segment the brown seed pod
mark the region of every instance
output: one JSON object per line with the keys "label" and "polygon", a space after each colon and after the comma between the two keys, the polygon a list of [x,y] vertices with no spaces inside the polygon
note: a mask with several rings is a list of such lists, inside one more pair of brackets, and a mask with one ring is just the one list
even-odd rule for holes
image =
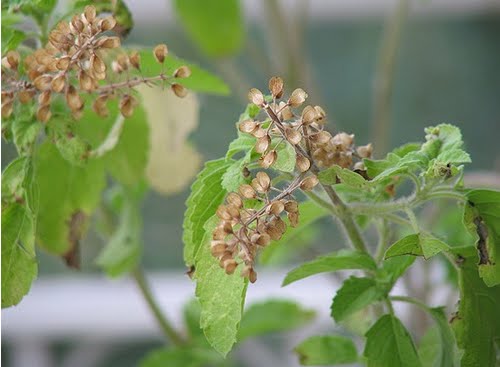
{"label": "brown seed pod", "polygon": [[136,100],[133,96],[129,95],[124,95],[120,102],[119,106],[121,114],[126,118],[131,116],[132,115],[137,104]]}
{"label": "brown seed pod", "polygon": [[18,95],[19,101],[24,104],[29,103],[33,98],[35,94],[35,92],[31,90],[23,90],[18,93]]}
{"label": "brown seed pod", "polygon": [[264,172],[261,171],[256,174],[256,179],[259,184],[266,192],[269,191],[269,190],[271,186],[271,180],[268,174],[265,172]]}
{"label": "brown seed pod", "polygon": [[80,88],[85,91],[90,91],[94,90],[94,84],[95,84],[94,80],[86,71],[82,70],[80,70],[78,76]]}
{"label": "brown seed pod", "polygon": [[299,213],[297,212],[289,212],[287,215],[288,218],[290,223],[290,226],[294,228],[298,226],[299,222]]}
{"label": "brown seed pod", "polygon": [[247,199],[252,199],[256,197],[256,193],[254,189],[251,185],[245,184],[244,184],[239,187],[239,194],[243,197]]}
{"label": "brown seed pod", "polygon": [[82,32],[85,26],[84,24],[78,15],[75,15],[69,24],[70,30],[73,35],[80,35]]}
{"label": "brown seed pod", "polygon": [[307,176],[309,177],[304,178],[300,184],[300,188],[304,191],[311,191],[319,182],[318,178],[314,175]]}
{"label": "brown seed pod", "polygon": [[111,49],[120,47],[121,43],[120,38],[118,37],[101,37],[97,42],[97,46],[98,48],[102,48]]}
{"label": "brown seed pod", "polygon": [[90,5],[86,6],[83,13],[82,14],[82,21],[87,24],[91,24],[95,21],[96,17],[96,9],[94,6]]}
{"label": "brown seed pod", "polygon": [[71,58],[70,56],[63,56],[56,60],[56,68],[61,71],[66,71],[68,68],[70,64]]}
{"label": "brown seed pod", "polygon": [[321,144],[320,145],[328,143],[332,137],[330,133],[327,131],[321,131],[321,132],[314,134],[310,136],[311,141],[317,144]]}
{"label": "brown seed pod", "polygon": [[230,275],[233,274],[238,265],[238,263],[233,259],[228,259],[224,261],[224,269],[226,273],[226,274]]}
{"label": "brown seed pod", "polygon": [[298,212],[298,205],[297,201],[293,200],[289,200],[284,204],[284,208],[286,212],[290,213],[294,213]]}
{"label": "brown seed pod", "polygon": [[268,134],[265,128],[264,130],[260,125],[250,133],[256,138],[261,138],[267,135],[269,135]]}
{"label": "brown seed pod", "polygon": [[238,126],[239,126],[239,130],[244,133],[250,133],[254,131],[258,126],[258,124],[256,121],[250,120],[245,120],[241,122],[240,122]]}
{"label": "brown seed pod", "polygon": [[140,70],[140,55],[138,52],[134,51],[129,55],[129,59],[130,63],[135,69]]}
{"label": "brown seed pod", "polygon": [[60,93],[64,89],[66,82],[66,76],[62,73],[53,78],[51,82],[51,87],[52,91],[56,93]]}
{"label": "brown seed pod", "polygon": [[2,100],[1,111],[2,118],[6,118],[10,116],[12,114],[13,110],[13,100],[11,99],[6,101]]}
{"label": "brown seed pod", "polygon": [[344,150],[349,148],[352,144],[354,140],[354,134],[350,135],[344,132],[343,132],[336,134],[332,139],[332,143],[335,145],[339,146]]}
{"label": "brown seed pod", "polygon": [[210,248],[212,256],[217,257],[223,255],[227,248],[227,244],[224,241],[220,240],[213,240],[212,239]]}
{"label": "brown seed pod", "polygon": [[322,107],[318,106],[314,106],[315,111],[316,109],[317,117],[316,122],[322,124],[325,122],[326,114]]}
{"label": "brown seed pod", "polygon": [[278,216],[282,213],[284,209],[284,205],[283,202],[278,200],[279,201],[273,201],[269,207],[268,208],[268,213],[273,215]]}
{"label": "brown seed pod", "polygon": [[51,98],[51,92],[52,91],[48,90],[43,92],[38,96],[38,103],[40,107],[42,107],[50,104]]}
{"label": "brown seed pod", "polygon": [[116,20],[113,16],[109,16],[98,21],[98,29],[103,32],[111,30],[116,26]]}
{"label": "brown seed pod", "polygon": [[362,158],[370,158],[372,155],[373,148],[371,143],[368,144],[363,146],[358,146],[356,150],[357,154]]}
{"label": "brown seed pod", "polygon": [[261,91],[255,88],[251,88],[248,94],[248,98],[250,102],[260,107],[263,107],[265,103],[264,97]]}
{"label": "brown seed pod", "polygon": [[298,107],[303,104],[303,103],[306,99],[308,96],[306,92],[302,89],[300,88],[296,88],[292,93],[288,101],[288,104],[292,107]]}
{"label": "brown seed pod", "polygon": [[269,81],[269,89],[273,97],[278,99],[282,97],[284,88],[284,83],[282,78],[274,76]]}
{"label": "brown seed pod", "polygon": [[109,115],[109,111],[107,107],[107,103],[108,97],[107,95],[100,95],[99,97],[94,100],[92,107],[93,111],[98,115],[102,117],[106,117]]}
{"label": "brown seed pod", "polygon": [[128,70],[129,64],[129,58],[127,54],[119,54],[116,59],[116,61],[120,67],[122,71],[124,71]]}
{"label": "brown seed pod", "polygon": [[242,277],[247,278],[248,278],[251,283],[255,283],[257,279],[257,274],[254,270],[252,266],[248,265],[247,264],[243,270],[242,269],[241,275]]}
{"label": "brown seed pod", "polygon": [[299,171],[301,172],[305,172],[310,169],[311,164],[310,160],[307,157],[297,154],[296,159],[296,165]]}
{"label": "brown seed pod", "polygon": [[260,164],[262,167],[267,169],[273,165],[277,158],[277,152],[274,150],[272,150],[260,158]]}
{"label": "brown seed pod", "polygon": [[315,108],[309,105],[305,107],[302,112],[302,123],[306,125],[308,125],[316,121],[317,117],[317,112]]}
{"label": "brown seed pod", "polygon": [[90,59],[90,68],[95,76],[100,80],[105,79],[106,65],[102,59],[97,55],[93,53]]}
{"label": "brown seed pod", "polygon": [[176,96],[182,98],[186,96],[188,92],[186,88],[180,84],[177,83],[173,83],[171,86],[172,91],[174,92]]}
{"label": "brown seed pod", "polygon": [[77,111],[81,109],[83,106],[83,101],[82,99],[73,85],[69,85],[66,89],[65,95],[67,104],[69,108],[73,111]]}
{"label": "brown seed pod", "polygon": [[296,145],[300,143],[302,139],[302,135],[299,131],[294,129],[294,128],[289,127],[285,127],[285,134],[286,138],[292,145]]}
{"label": "brown seed pod", "polygon": [[33,81],[34,86],[40,91],[50,90],[51,86],[52,76],[48,74],[44,74],[39,76]]}
{"label": "brown seed pod", "polygon": [[191,74],[191,69],[187,66],[183,65],[175,70],[173,74],[174,77],[177,78],[186,78],[190,76]]}
{"label": "brown seed pod", "polygon": [[282,101],[279,105],[279,116],[283,121],[290,120],[294,118],[294,115],[291,109],[286,103]]}
{"label": "brown seed pod", "polygon": [[251,236],[250,241],[255,244],[262,247],[266,246],[270,243],[271,239],[269,235],[266,233],[261,234],[257,233],[256,233]]}
{"label": "brown seed pod", "polygon": [[168,50],[167,45],[163,44],[160,44],[156,46],[153,51],[154,55],[155,58],[158,63],[163,63],[165,59],[168,54]]}
{"label": "brown seed pod", "polygon": [[258,139],[257,140],[254,148],[257,153],[261,154],[267,151],[268,148],[271,142],[271,138],[267,135],[263,137]]}
{"label": "brown seed pod", "polygon": [[226,199],[226,202],[231,205],[237,208],[242,208],[243,206],[243,202],[241,198],[237,193],[233,192],[229,193]]}
{"label": "brown seed pod", "polygon": [[40,106],[37,111],[37,120],[38,120],[44,123],[48,121],[49,120],[51,116],[50,105],[42,105],[44,106]]}
{"label": "brown seed pod", "polygon": [[19,64],[20,58],[19,53],[16,51],[11,50],[7,52],[6,56],[2,59],[2,66],[6,67],[7,69],[16,70],[17,70]]}

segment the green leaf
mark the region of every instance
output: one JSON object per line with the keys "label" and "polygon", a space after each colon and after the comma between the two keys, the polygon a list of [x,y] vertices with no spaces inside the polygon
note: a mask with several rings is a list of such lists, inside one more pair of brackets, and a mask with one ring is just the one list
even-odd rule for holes
{"label": "green leaf", "polygon": [[191,188],[191,193],[186,202],[186,208],[183,225],[184,259],[187,265],[193,265],[196,254],[202,243],[203,238],[205,234],[203,227],[206,221],[215,213],[217,208],[223,201],[226,194],[221,185],[223,175],[231,164],[224,159],[220,159],[212,161],[206,162],[204,169],[198,175]]}
{"label": "green leaf", "polygon": [[373,303],[382,299],[386,294],[385,289],[379,286],[375,280],[371,278],[359,278],[351,276],[351,277],[344,281],[343,285],[337,292],[334,298],[331,308],[331,315],[337,322],[341,321],[355,312]]}
{"label": "green leaf", "polygon": [[251,305],[245,312],[243,316],[238,334],[238,341],[240,342],[247,338],[277,332],[281,332],[295,329],[305,325],[311,321],[315,317],[315,312],[311,310],[306,310],[302,308],[296,303],[292,301],[282,300],[267,300],[267,301]]}
{"label": "green leaf", "polygon": [[392,315],[384,315],[374,324],[366,334],[367,341],[365,346],[364,355],[367,359],[367,367],[419,367],[421,364],[411,337],[406,329],[399,319]]}
{"label": "green leaf", "polygon": [[172,348],[164,348],[156,349],[148,353],[146,357],[139,362],[139,367],[194,367],[203,366],[208,363],[213,364],[217,364],[221,362],[221,358],[212,351],[207,349],[189,346],[184,347]]}
{"label": "green leaf", "polygon": [[18,157],[9,163],[2,174],[1,190],[2,194],[2,208],[4,203],[11,202],[21,201],[25,200],[24,193],[25,195],[25,180],[27,179],[28,171],[32,161],[27,157]]}
{"label": "green leaf", "polygon": [[90,145],[78,136],[73,135],[69,130],[64,131],[55,133],[52,137],[59,152],[63,158],[73,165],[79,166],[83,166],[87,161],[88,154],[91,148]]}
{"label": "green leaf", "polygon": [[449,249],[449,246],[445,243],[436,238],[424,233],[418,233],[409,235],[399,240],[390,246],[385,255],[385,259],[396,256],[407,255],[422,256],[427,259],[441,252]]}
{"label": "green leaf", "polygon": [[395,257],[392,257],[384,260],[382,266],[377,273],[377,279],[381,282],[385,282],[391,285],[395,283],[406,271],[413,263],[415,260],[415,256],[399,256]]}
{"label": "green leaf", "polygon": [[42,130],[43,124],[36,120],[32,114],[28,116],[16,116],[16,120],[15,118],[12,125],[12,131],[14,143],[20,155],[30,152],[33,148],[37,138],[41,130]]}
{"label": "green leaf", "polygon": [[163,66],[155,60],[153,53],[150,49],[139,51],[141,58],[141,70],[147,70],[147,75],[151,76],[163,74],[171,74],[178,68],[183,65],[185,65],[189,67],[191,71],[191,76],[176,80],[176,82],[195,92],[199,92],[220,95],[227,95],[230,93],[230,89],[224,81],[218,77],[195,64],[182,59],[175,56],[170,53],[164,62]]}
{"label": "green leaf", "polygon": [[273,169],[284,172],[293,172],[295,168],[296,160],[296,155],[294,147],[290,143],[283,141],[277,150],[277,158],[275,162],[272,166]]}
{"label": "green leaf", "polygon": [[194,42],[208,55],[212,57],[217,57],[230,56],[236,54],[242,47],[244,36],[244,23],[239,0],[221,0],[214,2],[207,6],[203,0],[176,0],[174,4],[177,14],[180,18],[187,32]]}
{"label": "green leaf", "polygon": [[[2,54],[4,54],[12,50],[16,50],[22,42],[26,39],[26,35],[24,32],[17,29],[12,29],[11,31],[5,32],[2,31],[2,50]],[[3,34],[3,33],[7,33],[5,37]],[[2,30],[4,28],[2,25]]]}
{"label": "green leaf", "polygon": [[205,225],[206,233],[196,255],[194,276],[196,280],[196,295],[201,305],[201,315],[200,324],[210,345],[222,355],[226,356],[236,341],[240,321],[242,317],[247,285],[247,280],[240,276],[238,271],[232,275],[227,275],[219,265],[217,259],[212,256],[210,250],[211,231],[215,228],[218,218],[214,216]]}
{"label": "green leaf", "polygon": [[461,359],[461,367],[489,366],[495,367],[496,353],[495,341],[500,340],[500,319],[497,314],[500,309],[500,285],[488,287],[479,276],[477,264],[477,255],[474,247],[470,246],[455,250],[456,256],[455,262],[458,266],[460,297],[458,305],[458,311],[452,316],[451,326],[455,334],[459,348],[464,352]]}
{"label": "green leaf", "polygon": [[[223,175],[221,184],[226,192],[235,192],[238,190],[239,186],[248,181],[243,174],[243,170],[246,165],[250,160],[245,157],[237,161],[231,160],[231,164]],[[250,157],[250,154],[246,155]]]}
{"label": "green leaf", "polygon": [[132,270],[138,263],[141,255],[142,247],[141,235],[142,231],[142,223],[141,214],[139,208],[140,203],[138,198],[131,198],[130,193],[125,199],[121,210],[120,221],[118,227],[115,232],[110,238],[108,243],[99,254],[96,260],[96,264],[103,268],[109,277],[117,277]]}
{"label": "green leaf", "polygon": [[[74,166],[62,158],[56,147],[48,141],[39,146],[34,162],[35,174],[35,180],[39,194],[39,207],[37,219],[37,243],[49,251],[58,254],[63,254],[72,248],[85,232],[86,221],[100,201],[100,195],[105,185],[105,177],[102,162],[93,160],[89,161],[85,168]],[[83,219],[73,224],[75,218]]]}
{"label": "green leaf", "polygon": [[34,242],[35,222],[33,216],[27,206],[17,203],[13,203],[6,208],[2,208],[2,224],[1,239],[2,243],[1,260],[1,304],[2,308],[12,306],[18,304],[25,295],[29,292],[32,282],[36,278],[38,269],[37,265]]}
{"label": "green leaf", "polygon": [[238,133],[238,137],[231,142],[228,147],[226,155],[226,159],[233,158],[236,153],[243,152],[247,156],[248,152],[253,150],[256,140],[253,136],[239,132]]}
{"label": "green leaf", "polygon": [[285,286],[298,280],[317,274],[325,272],[331,272],[341,270],[355,269],[368,270],[376,270],[377,266],[371,257],[365,253],[349,250],[342,250],[330,254],[318,257],[311,261],[305,263],[294,269],[287,274],[283,282],[282,286]]}
{"label": "green leaf", "polygon": [[288,229],[279,241],[272,241],[269,245],[264,248],[259,257],[260,262],[264,264],[268,264],[278,251],[284,247],[287,249],[291,242],[299,236],[310,227],[316,221],[330,214],[330,212],[324,208],[317,205],[311,201],[304,202],[301,202],[299,208],[299,223],[297,227]]}
{"label": "green leaf", "polygon": [[466,193],[468,201],[464,208],[464,223],[466,227],[476,240],[475,244],[479,255],[479,275],[488,286],[494,286],[500,284],[500,192],[491,190],[472,190]]}
{"label": "green leaf", "polygon": [[348,169],[346,169],[336,165],[335,165],[319,173],[318,177],[321,183],[328,185],[332,185],[337,184],[337,177],[340,179],[341,183],[352,187],[361,188],[366,186],[367,182],[361,175]]}
{"label": "green leaf", "polygon": [[301,365],[331,365],[353,363],[357,362],[358,359],[356,347],[353,341],[345,337],[337,336],[314,336],[307,339],[294,348],[294,352],[297,353]]}

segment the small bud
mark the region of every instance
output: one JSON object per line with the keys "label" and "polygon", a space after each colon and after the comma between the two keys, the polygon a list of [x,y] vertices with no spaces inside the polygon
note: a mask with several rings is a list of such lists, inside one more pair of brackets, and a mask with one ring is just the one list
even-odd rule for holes
{"label": "small bud", "polygon": [[263,107],[265,103],[264,97],[261,91],[255,88],[251,88],[248,94],[248,98],[250,102],[260,107]]}
{"label": "small bud", "polygon": [[116,26],[116,20],[113,16],[109,16],[105,18],[100,20],[98,24],[98,28],[103,32],[111,30]]}
{"label": "small bud", "polygon": [[182,98],[186,96],[188,92],[186,88],[180,84],[174,83],[171,85],[172,92],[173,91],[177,97]]}
{"label": "small bud", "polygon": [[260,164],[262,167],[267,169],[268,168],[276,161],[277,157],[277,152],[274,150],[272,150],[260,158]]}
{"label": "small bud", "polygon": [[103,37],[98,40],[97,45],[98,48],[104,48],[111,49],[120,47],[121,43],[120,38],[116,37]]}
{"label": "small bud", "polygon": [[50,104],[51,96],[51,92],[52,91],[48,90],[43,92],[38,96],[38,103],[40,107],[45,106]]}
{"label": "small bud", "polygon": [[284,204],[280,201],[274,201],[268,208],[268,213],[278,216],[283,212],[284,208]]}
{"label": "small bud", "polygon": [[184,65],[178,68],[174,71],[173,76],[176,78],[186,78],[190,76],[191,75],[191,71],[189,67]]}
{"label": "small bud", "polygon": [[258,126],[258,124],[256,121],[250,120],[246,120],[239,123],[239,130],[244,133],[250,133],[254,131]]}
{"label": "small bud", "polygon": [[211,247],[210,245],[211,254],[215,257],[221,256],[226,250],[227,249],[227,245],[224,241],[220,240],[215,240],[211,241]]}
{"label": "small bud", "polygon": [[242,208],[243,206],[243,202],[241,198],[237,193],[233,192],[232,192],[230,193],[229,193],[226,199],[226,202],[229,204],[235,206],[233,207]]}
{"label": "small bud", "polygon": [[302,139],[302,137],[301,133],[293,128],[287,127],[285,127],[285,135],[288,141],[289,142],[293,145],[295,145],[299,144]]}
{"label": "small bud", "polygon": [[168,53],[168,50],[167,45],[163,44],[160,44],[156,46],[153,51],[155,58],[156,59],[158,63],[163,63]]}
{"label": "small bud", "polygon": [[275,76],[276,77],[272,77],[269,81],[269,89],[273,97],[278,99],[282,97],[283,93],[284,85],[283,79]]}
{"label": "small bud", "polygon": [[302,112],[302,122],[303,124],[308,125],[316,121],[317,117],[317,112],[314,107],[313,107],[309,105],[305,107]]}
{"label": "small bud", "polygon": [[265,152],[268,148],[271,142],[271,138],[267,135],[263,137],[258,139],[257,140],[254,148],[257,153],[261,154]]}
{"label": "small bud", "polygon": [[372,144],[370,143],[364,146],[359,146],[356,151],[357,151],[357,154],[362,158],[370,158],[372,155],[372,149],[373,151]]}
{"label": "small bud", "polygon": [[129,95],[125,95],[121,100],[119,106],[121,114],[126,118],[131,116],[132,115],[137,104],[136,100],[133,96]]}
{"label": "small bud", "polygon": [[35,92],[31,90],[23,90],[18,93],[18,95],[19,101],[24,104],[28,103],[33,99]]}
{"label": "small bud", "polygon": [[140,70],[140,55],[138,52],[134,51],[129,56],[129,61],[132,66],[133,67],[138,70]]}
{"label": "small bud", "polygon": [[305,101],[308,96],[306,92],[302,89],[300,88],[296,88],[292,93],[288,101],[288,104],[292,107],[298,107]]}
{"label": "small bud", "polygon": [[247,199],[252,199],[256,197],[256,193],[252,186],[247,184],[244,184],[239,187],[239,192],[241,196]]}
{"label": "small bud", "polygon": [[38,120],[44,123],[48,121],[49,120],[51,116],[50,105],[43,105],[45,106],[40,106],[37,111],[37,120]]}
{"label": "small bud", "polygon": [[311,191],[319,182],[318,178],[314,175],[311,175],[302,180],[300,187],[303,191]]}
{"label": "small bud", "polygon": [[86,6],[82,15],[82,20],[88,24],[91,24],[95,21],[96,17],[96,9],[94,6],[90,5],[89,5],[87,6]]}
{"label": "small bud", "polygon": [[43,74],[45,75],[41,75],[34,80],[33,83],[36,88],[41,91],[49,90],[51,87],[52,76],[47,74]]}
{"label": "small bud", "polygon": [[297,201],[293,200],[289,200],[284,204],[284,208],[286,212],[290,213],[294,213],[298,212],[298,205]]}
{"label": "small bud", "polygon": [[300,155],[297,154],[296,159],[296,163],[297,167],[300,172],[305,172],[310,169],[311,164],[310,160],[307,157]]}
{"label": "small bud", "polygon": [[299,223],[299,213],[297,212],[289,212],[287,215],[288,218],[290,223],[290,226],[293,228],[297,227]]}

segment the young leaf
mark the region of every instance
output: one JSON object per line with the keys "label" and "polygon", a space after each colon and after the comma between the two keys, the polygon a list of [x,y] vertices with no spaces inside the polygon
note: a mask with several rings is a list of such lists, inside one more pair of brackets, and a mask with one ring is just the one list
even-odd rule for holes
{"label": "young leaf", "polygon": [[361,252],[349,250],[342,250],[331,254],[318,257],[311,261],[305,263],[294,269],[287,274],[283,282],[282,286],[285,286],[298,280],[317,274],[325,272],[331,272],[341,270],[353,269],[372,270],[376,270],[377,266],[370,256]]}
{"label": "young leaf", "polygon": [[345,337],[337,336],[314,336],[305,340],[296,347],[294,348],[294,352],[297,353],[301,365],[332,365],[352,363],[357,362],[358,358],[356,347],[353,341]]}
{"label": "young leaf", "polygon": [[378,285],[374,278],[359,278],[351,276],[351,277],[344,281],[343,285],[337,292],[333,300],[331,308],[331,314],[335,321],[341,321],[353,313],[373,303],[382,299],[386,295],[386,290]]}
{"label": "young leaf", "polygon": [[489,190],[472,190],[467,193],[468,202],[464,208],[464,224],[471,234],[475,236],[476,240],[476,246],[479,256],[479,275],[488,286],[494,286],[500,284],[500,192]]}
{"label": "young leaf", "polygon": [[455,334],[458,346],[463,350],[460,366],[464,367],[487,366],[495,366],[496,356],[495,340],[500,340],[500,319],[497,314],[500,309],[500,285],[488,287],[479,276],[477,262],[477,253],[471,245],[467,247],[454,249],[456,256],[455,262],[459,268],[459,278],[460,300],[458,304],[458,310],[453,316],[450,322]]}
{"label": "young leaf", "polygon": [[219,265],[218,260],[211,255],[210,248],[211,232],[215,228],[218,218],[214,216],[205,225],[205,234],[196,255],[195,263],[196,295],[200,303],[201,309],[200,325],[203,330],[208,341],[214,349],[218,351],[222,356],[226,356],[236,341],[240,321],[242,317],[247,285],[247,280],[240,276],[238,271],[232,275],[227,275]]}
{"label": "young leaf", "polygon": [[217,57],[230,56],[236,54],[242,46],[244,36],[244,32],[242,14],[240,7],[240,2],[236,0],[219,0],[207,7],[203,0],[176,0],[174,3],[177,14],[181,19],[182,23],[192,40],[208,55],[212,57]]}
{"label": "young leaf", "polygon": [[337,177],[339,178],[341,183],[352,187],[361,188],[367,185],[367,181],[359,174],[348,169],[346,169],[336,165],[335,165],[323,171],[322,170],[318,176],[321,183],[328,185],[332,185],[337,183]]}
{"label": "young leaf", "polygon": [[35,224],[33,216],[27,206],[17,203],[13,203],[2,209],[2,218],[1,223],[2,227],[1,236],[2,245],[1,256],[1,304],[2,308],[18,304],[21,300],[28,292],[34,279],[37,277],[37,265],[34,242],[35,236]]}
{"label": "young leaf", "polygon": [[422,256],[427,259],[441,252],[449,249],[449,246],[445,243],[429,235],[422,233],[409,235],[399,240],[390,246],[385,255],[385,259],[387,259],[395,256],[406,255]]}
{"label": "young leaf", "polygon": [[367,367],[418,367],[422,366],[410,335],[399,319],[392,315],[385,314],[370,329],[366,334],[367,339],[363,355],[367,358]]}
{"label": "young leaf", "polygon": [[314,318],[315,312],[310,310],[306,310],[302,308],[295,302],[283,300],[269,300],[261,303],[251,305],[245,312],[243,316],[238,334],[238,340],[239,342],[247,338],[277,332],[281,332],[295,329],[308,323]]}
{"label": "young leaf", "polygon": [[191,193],[186,202],[186,208],[183,225],[184,259],[187,265],[193,265],[196,253],[201,245],[205,232],[203,228],[205,223],[215,212],[217,208],[222,202],[226,194],[221,185],[222,177],[231,163],[223,159],[206,162],[204,169],[198,175],[191,188]]}

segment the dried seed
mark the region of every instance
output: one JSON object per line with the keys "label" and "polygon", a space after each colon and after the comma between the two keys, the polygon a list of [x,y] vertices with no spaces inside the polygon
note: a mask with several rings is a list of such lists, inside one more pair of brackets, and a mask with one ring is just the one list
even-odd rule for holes
{"label": "dried seed", "polygon": [[140,54],[137,52],[135,51],[130,54],[129,59],[130,63],[135,69],[140,70]]}
{"label": "dried seed", "polygon": [[307,157],[297,154],[296,159],[296,163],[297,167],[300,172],[304,172],[310,169],[311,163],[309,159]]}
{"label": "dried seed", "polygon": [[256,138],[261,138],[267,135],[268,135],[267,131],[260,126],[259,127],[250,133]]}
{"label": "dried seed", "polygon": [[104,73],[104,78],[97,78],[100,80],[105,79],[106,65],[102,59],[97,55],[93,53],[90,59],[90,68],[96,76],[102,76]]}
{"label": "dried seed", "polygon": [[275,201],[271,203],[271,204],[268,208],[268,213],[272,214],[276,216],[280,215],[283,211],[284,210],[284,206],[283,202],[279,201]]}
{"label": "dried seed", "polygon": [[80,110],[83,106],[83,101],[82,99],[73,85],[69,85],[66,90],[66,91],[65,95],[67,104],[72,111],[76,111]]}
{"label": "dried seed", "polygon": [[91,24],[95,21],[96,17],[96,9],[94,6],[90,5],[89,5],[87,6],[86,6],[82,15],[82,20],[88,24]]}
{"label": "dried seed", "polygon": [[363,146],[359,146],[356,150],[358,155],[362,158],[370,158],[372,155],[373,148],[371,143],[368,144]]}
{"label": "dried seed", "polygon": [[174,71],[173,76],[176,78],[186,78],[190,76],[191,75],[191,71],[189,67],[184,65],[178,68]]}
{"label": "dried seed", "polygon": [[2,65],[9,69],[16,70],[17,70],[19,63],[20,57],[18,52],[13,50],[7,52],[6,56],[2,59]]}
{"label": "dried seed", "polygon": [[37,119],[40,121],[44,123],[48,121],[49,120],[51,116],[50,105],[43,105],[45,106],[40,106],[37,111]]}
{"label": "dried seed", "polygon": [[23,90],[18,93],[18,95],[19,101],[24,104],[27,103],[29,103],[33,98],[35,94],[35,92],[30,90]]}
{"label": "dried seed", "polygon": [[260,164],[262,167],[267,169],[268,168],[273,165],[277,158],[277,152],[274,150],[272,150],[260,158]]}
{"label": "dried seed", "polygon": [[271,142],[271,138],[267,135],[263,137],[258,139],[257,140],[254,148],[257,153],[261,154],[267,151],[268,148]]}
{"label": "dried seed", "polygon": [[103,32],[111,30],[116,26],[116,20],[113,16],[109,16],[105,18],[100,20],[98,24],[98,28]]}
{"label": "dried seed", "polygon": [[106,117],[109,115],[109,111],[106,104],[108,99],[108,95],[100,95],[93,103],[92,108],[94,112],[98,115],[102,117]]}
{"label": "dried seed", "polygon": [[212,240],[211,242],[210,251],[211,249],[211,254],[215,257],[221,256],[226,250],[227,249],[227,245],[224,241],[220,240]]}
{"label": "dried seed", "polygon": [[176,96],[182,98],[186,96],[188,92],[186,88],[183,86],[179,84],[175,83],[174,82],[171,86],[172,91],[174,92]]}
{"label": "dried seed", "polygon": [[298,226],[299,222],[299,213],[297,212],[289,212],[287,215],[288,218],[290,223],[290,226],[294,228]]}
{"label": "dried seed", "polygon": [[103,37],[98,40],[97,45],[98,48],[109,48],[107,49],[117,48],[121,46],[120,38],[116,37]]}
{"label": "dried seed", "polygon": [[349,134],[342,132],[337,134],[332,138],[332,143],[339,146],[343,149],[347,149],[352,145],[354,138],[354,134],[349,135]]}
{"label": "dried seed", "polygon": [[229,259],[224,261],[224,269],[227,275],[233,274],[238,265],[236,261],[233,259]]}
{"label": "dried seed", "polygon": [[52,76],[47,74],[45,74],[37,77],[33,82],[34,85],[38,90],[42,91],[49,90],[51,87]]}
{"label": "dried seed", "polygon": [[258,124],[256,121],[250,120],[246,120],[239,123],[239,130],[244,133],[250,133],[254,131],[258,126]]}
{"label": "dried seed", "polygon": [[298,205],[297,201],[293,200],[288,200],[284,205],[284,209],[289,213],[294,213],[298,212]]}
{"label": "dried seed", "polygon": [[67,70],[70,64],[71,58],[70,56],[62,56],[61,58],[57,59],[56,63],[56,67],[58,70],[65,71]]}
{"label": "dried seed", "polygon": [[317,117],[317,112],[314,107],[313,107],[309,105],[305,107],[302,112],[302,122],[303,124],[308,125],[316,121]]}
{"label": "dried seed", "polygon": [[81,69],[78,75],[80,88],[85,91],[92,91],[94,88],[94,81],[92,77],[85,71]]}
{"label": "dried seed", "polygon": [[330,133],[326,131],[322,131],[320,132],[310,136],[311,141],[320,145],[328,143],[332,137]]}
{"label": "dried seed", "polygon": [[285,127],[285,135],[287,139],[292,145],[296,145],[299,144],[302,139],[302,137],[301,133],[293,128],[287,127]]}
{"label": "dried seed", "polygon": [[64,74],[60,74],[55,77],[54,78],[51,83],[51,87],[52,91],[56,93],[60,93],[64,88],[66,83],[66,78]]}
{"label": "dried seed", "polygon": [[163,44],[160,44],[156,46],[153,51],[155,58],[156,59],[158,63],[163,63],[168,53],[168,50],[167,45]]}
{"label": "dried seed", "polygon": [[40,107],[42,107],[50,104],[51,96],[51,92],[52,91],[48,90],[43,92],[38,96],[38,103]]}
{"label": "dried seed", "polygon": [[269,89],[271,93],[274,98],[281,98],[283,94],[284,84],[283,79],[275,76],[276,77],[272,77],[269,81]]}
{"label": "dried seed", "polygon": [[269,235],[265,233],[263,234],[256,233],[252,235],[250,241],[255,244],[262,247],[266,246],[270,243],[271,239]]}
{"label": "dried seed", "polygon": [[12,114],[13,110],[13,100],[9,100],[7,101],[2,101],[1,112],[2,118],[6,118],[10,116]]}
{"label": "dried seed", "polygon": [[237,193],[233,192],[232,192],[230,193],[229,193],[226,199],[226,202],[231,205],[235,206],[237,208],[242,208],[243,206],[243,202],[241,198]]}
{"label": "dried seed", "polygon": [[136,100],[133,96],[129,95],[125,95],[121,100],[119,106],[121,114],[126,118],[131,116],[132,115],[137,104]]}
{"label": "dried seed", "polygon": [[308,96],[306,92],[302,89],[300,88],[296,88],[292,93],[288,101],[288,104],[292,107],[298,107],[305,101]]}
{"label": "dried seed", "polygon": [[261,91],[255,88],[251,88],[248,94],[248,98],[250,102],[260,107],[263,107],[265,103],[264,97]]}
{"label": "dried seed", "polygon": [[256,193],[252,186],[247,184],[244,184],[239,187],[239,191],[240,195],[247,199],[251,199],[256,197]]}
{"label": "dried seed", "polygon": [[300,187],[303,191],[309,191],[313,189],[319,182],[318,178],[314,175],[310,175],[302,180]]}
{"label": "dried seed", "polygon": [[322,107],[318,106],[314,106],[314,110],[315,109],[317,114],[317,118],[316,122],[321,124],[325,122],[326,114]]}

